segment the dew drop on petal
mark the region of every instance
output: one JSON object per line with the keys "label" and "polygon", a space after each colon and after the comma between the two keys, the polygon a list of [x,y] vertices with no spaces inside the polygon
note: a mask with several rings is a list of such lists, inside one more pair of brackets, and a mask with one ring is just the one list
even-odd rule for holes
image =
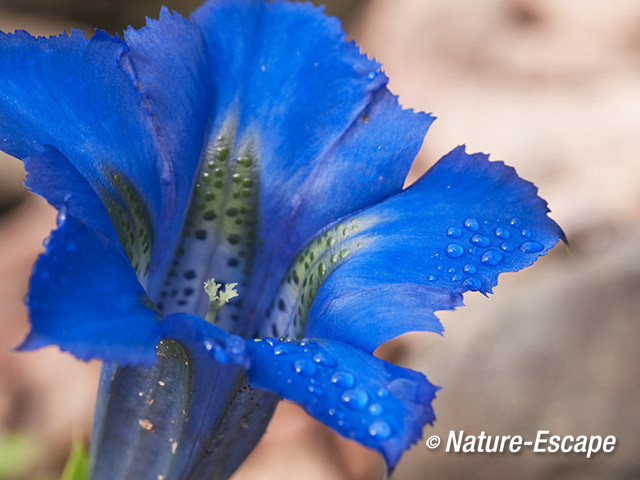
{"label": "dew drop on petal", "polygon": [[517,227],[521,226],[522,223],[520,219],[516,217],[515,217],[511,219],[510,224],[510,225],[514,227]]}
{"label": "dew drop on petal", "polygon": [[460,244],[454,243],[453,244],[449,244],[446,248],[446,253],[449,257],[453,258],[457,258],[461,257],[464,253],[464,249],[463,248]]}
{"label": "dew drop on petal", "polygon": [[482,285],[480,280],[476,278],[468,278],[463,282],[463,286],[467,287],[469,290],[474,291],[480,290],[480,289]]}
{"label": "dew drop on petal", "polygon": [[387,422],[383,420],[374,420],[368,427],[368,433],[373,437],[379,439],[384,440],[390,437],[392,432],[391,428]]}
{"label": "dew drop on petal", "polygon": [[521,235],[526,238],[530,238],[532,234],[530,230],[526,229],[522,229],[521,231]]}
{"label": "dew drop on petal", "polygon": [[328,414],[333,417],[340,419],[344,419],[345,415],[345,414],[343,411],[335,409],[336,408],[331,408],[330,410],[329,408]]}
{"label": "dew drop on petal", "polygon": [[432,282],[436,281],[437,280],[437,276],[433,275],[430,275],[428,278],[429,281]]}
{"label": "dew drop on petal", "polygon": [[465,274],[472,275],[476,273],[477,271],[477,269],[474,265],[468,264],[463,267],[463,271]]}
{"label": "dew drop on petal", "polygon": [[386,398],[388,397],[390,393],[389,390],[383,387],[379,389],[378,388],[377,395],[380,398]]}
{"label": "dew drop on petal", "polygon": [[482,256],[480,261],[483,265],[490,266],[495,266],[499,264],[503,259],[503,255],[501,252],[494,250],[490,250],[485,252]]}
{"label": "dew drop on petal", "polygon": [[495,236],[501,239],[507,239],[510,237],[510,233],[507,229],[499,227],[495,229]]}
{"label": "dew drop on petal", "polygon": [[484,248],[489,246],[490,242],[489,238],[483,235],[478,234],[474,234],[470,239],[470,241],[473,245]]}
{"label": "dew drop on petal", "polygon": [[458,227],[451,227],[447,229],[446,234],[448,237],[453,238],[459,238],[462,234],[462,230]]}
{"label": "dew drop on petal", "polygon": [[472,218],[468,218],[464,220],[463,225],[467,230],[475,232],[479,229],[479,225],[476,219]]}
{"label": "dew drop on petal", "polygon": [[274,355],[286,355],[290,353],[289,348],[285,345],[279,344],[274,347],[273,350]]}
{"label": "dew drop on petal", "polygon": [[456,269],[452,267],[453,268],[449,268],[448,270],[448,273],[452,274],[456,273]]}
{"label": "dew drop on petal", "polygon": [[314,349],[318,348],[318,345],[316,341],[312,339],[306,338],[304,338],[300,340],[299,345],[305,347],[312,349]]}
{"label": "dew drop on petal", "polygon": [[363,390],[357,388],[343,392],[340,398],[346,405],[352,409],[356,410],[360,410],[366,407],[368,403],[369,399],[367,393]]}
{"label": "dew drop on petal", "polygon": [[369,406],[369,413],[373,416],[378,416],[382,414],[384,410],[383,409],[382,405],[378,403],[374,403]]}
{"label": "dew drop on petal", "polygon": [[298,359],[292,365],[295,372],[301,375],[308,376],[313,376],[317,372],[317,368],[315,364],[311,361],[306,359]]}
{"label": "dew drop on petal", "polygon": [[454,282],[458,282],[462,280],[463,278],[463,276],[459,274],[458,274],[451,276],[451,281]]}
{"label": "dew drop on petal", "polygon": [[500,246],[500,249],[505,252],[510,253],[514,251],[515,249],[515,248],[511,243],[507,242],[503,242]]}
{"label": "dew drop on petal", "polygon": [[318,386],[314,385],[310,385],[306,387],[308,392],[313,394],[319,396],[323,395],[324,392],[322,388]]}
{"label": "dew drop on petal", "polygon": [[525,253],[537,253],[543,250],[543,245],[538,242],[534,241],[528,241],[520,245],[520,250]]}
{"label": "dew drop on petal", "polygon": [[336,365],[336,361],[335,360],[332,356],[325,352],[317,352],[313,357],[313,361],[320,365],[330,367],[332,367]]}
{"label": "dew drop on petal", "polygon": [[58,212],[56,220],[57,220],[57,225],[60,226],[65,222],[67,217],[65,208],[63,209]]}
{"label": "dew drop on petal", "polygon": [[346,388],[350,388],[354,385],[355,381],[354,377],[351,373],[347,372],[343,372],[339,371],[334,373],[331,378],[330,381],[339,387]]}

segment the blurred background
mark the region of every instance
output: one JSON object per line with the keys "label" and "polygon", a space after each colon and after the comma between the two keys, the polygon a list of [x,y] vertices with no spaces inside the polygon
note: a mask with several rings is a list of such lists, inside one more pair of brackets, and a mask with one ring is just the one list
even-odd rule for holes
{"label": "blurred background", "polygon": [[[616,452],[588,459],[576,454],[452,455],[417,444],[402,460],[391,479],[635,479],[640,478],[640,123],[640,1],[631,0],[328,0],[327,12],[341,17],[349,36],[382,63],[402,104],[438,115],[409,178],[413,181],[442,155],[460,143],[515,166],[521,176],[535,183],[571,242],[571,253],[562,246],[519,275],[504,275],[494,297],[466,296],[467,308],[441,314],[446,336],[408,334],[380,348],[383,357],[426,373],[432,382],[443,387],[434,404],[438,421],[424,432],[446,438],[450,430],[532,437],[542,428],[559,435],[616,435]],[[20,341],[28,329],[23,305],[30,269],[54,223],[55,213],[40,199],[30,196],[21,185],[23,173],[19,162],[3,155],[0,159],[0,461],[0,480],[46,480],[58,477],[74,436],[88,443],[99,365],[84,364],[52,348],[29,354],[15,354],[7,349]],[[233,479],[380,479],[383,467],[375,454],[332,434],[294,405],[281,403],[264,439]],[[0,30],[24,29],[45,36],[72,27],[99,26],[114,34],[130,24],[141,26],[145,15],[156,17],[162,2],[187,16],[200,1],[120,0],[0,0]]]}

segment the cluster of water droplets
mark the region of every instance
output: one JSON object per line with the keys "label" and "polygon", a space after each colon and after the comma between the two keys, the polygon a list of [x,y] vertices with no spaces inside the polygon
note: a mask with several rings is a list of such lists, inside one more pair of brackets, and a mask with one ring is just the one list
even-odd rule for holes
{"label": "cluster of water droplets", "polygon": [[[535,254],[540,252],[545,248],[542,244],[532,239],[532,232],[523,226],[522,222],[519,218],[514,217],[507,221],[498,220],[493,223],[487,220],[481,223],[477,219],[470,217],[463,220],[459,226],[455,225],[448,227],[445,232],[448,242],[444,250],[444,255],[438,253],[434,257],[441,261],[437,268],[438,272],[429,276],[428,281],[433,282],[445,282],[458,283],[470,290],[476,291],[484,288],[483,280],[475,276],[481,268],[491,268],[500,265],[505,259],[506,255],[513,254],[516,250],[528,254]],[[444,266],[447,258],[455,261],[463,266]]]}
{"label": "cluster of water droplets", "polygon": [[[292,389],[290,398],[304,405],[311,414],[321,419],[347,437],[373,441],[389,439],[394,433],[393,427],[381,416],[389,406],[384,405],[393,399],[385,385],[373,385],[369,377],[366,384],[357,381],[356,375],[350,369],[341,367],[333,356],[313,339],[302,339],[299,343],[287,340],[282,337],[278,340],[269,337],[255,342],[263,347],[272,349],[273,370],[284,384],[285,391],[288,385],[296,385]],[[302,392],[300,385],[304,385]]]}

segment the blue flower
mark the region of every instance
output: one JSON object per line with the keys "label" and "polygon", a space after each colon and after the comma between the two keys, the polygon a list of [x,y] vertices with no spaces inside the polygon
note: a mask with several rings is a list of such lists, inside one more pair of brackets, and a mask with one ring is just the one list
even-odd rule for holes
{"label": "blue flower", "polygon": [[[299,403],[313,416],[340,433],[380,452],[391,469],[434,417],[431,404],[437,390],[422,374],[384,362],[371,354],[381,343],[409,331],[443,332],[434,312],[461,307],[465,291],[491,292],[500,273],[526,268],[564,237],[533,185],[519,178],[511,167],[457,147],[407,190],[402,183],[434,117],[402,109],[387,88],[387,76],[345,38],[338,22],[308,4],[243,0],[210,1],[186,19],[165,9],[142,30],[127,29],[123,40],[98,31],[89,39],[80,31],[49,38],[34,38],[24,32],[0,35],[0,148],[24,161],[28,186],[59,210],[58,225],[33,270],[28,301],[32,329],[20,348],[26,351],[53,344],[81,359],[104,360],[91,451],[93,478],[227,478],[260,439],[280,396]],[[212,277],[222,283],[237,283],[238,296],[224,306],[209,282]]]}

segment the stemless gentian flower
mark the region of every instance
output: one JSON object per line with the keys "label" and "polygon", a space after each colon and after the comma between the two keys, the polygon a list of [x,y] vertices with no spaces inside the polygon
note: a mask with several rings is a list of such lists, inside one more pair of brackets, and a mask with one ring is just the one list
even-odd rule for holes
{"label": "stemless gentian flower", "polygon": [[[186,19],[165,9],[141,30],[128,29],[122,39],[98,30],[89,40],[80,31],[49,38],[34,38],[24,32],[0,35],[0,148],[24,161],[28,187],[59,209],[58,222],[33,270],[27,302],[32,328],[21,347],[24,351],[54,344],[83,360],[103,360],[91,451],[92,479],[227,478],[255,446],[281,396],[301,404],[309,414],[344,435],[380,452],[391,469],[434,417],[431,404],[437,390],[422,374],[384,362],[371,354],[382,343],[408,331],[443,331],[434,312],[460,307],[465,291],[491,292],[499,274],[526,268],[564,237],[533,185],[519,178],[511,167],[457,147],[410,187],[402,190],[404,179],[434,117],[401,109],[378,65],[345,40],[338,22],[309,4],[239,0],[210,1]],[[237,284],[237,298],[228,289],[218,293],[212,280]]]}

